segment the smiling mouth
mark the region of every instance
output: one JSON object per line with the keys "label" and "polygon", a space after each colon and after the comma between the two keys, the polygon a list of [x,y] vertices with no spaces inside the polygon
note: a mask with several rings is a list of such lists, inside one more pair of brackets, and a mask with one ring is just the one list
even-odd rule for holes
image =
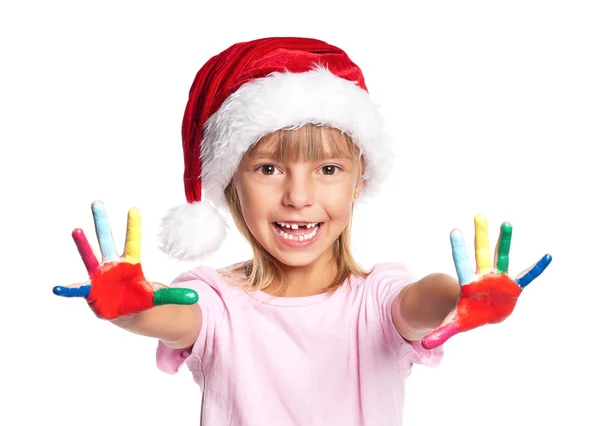
{"label": "smiling mouth", "polygon": [[309,242],[313,240],[319,232],[324,222],[309,222],[301,224],[295,224],[284,222],[273,222],[273,226],[280,237],[286,241],[300,243]]}

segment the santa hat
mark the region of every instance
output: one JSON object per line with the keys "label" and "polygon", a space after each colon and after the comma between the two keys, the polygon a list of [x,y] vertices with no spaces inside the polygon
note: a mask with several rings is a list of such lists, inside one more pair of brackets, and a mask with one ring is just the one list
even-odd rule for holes
{"label": "santa hat", "polygon": [[341,49],[316,39],[276,37],[235,44],[209,60],[198,72],[191,88],[183,120],[182,131],[185,168],[184,179],[187,204],[172,207],[163,219],[160,238],[163,251],[176,258],[184,260],[198,259],[216,250],[225,237],[227,226],[224,218],[217,209],[226,210],[224,190],[231,180],[244,153],[263,136],[281,129],[297,128],[306,124],[315,124],[336,128],[349,135],[360,149],[366,161],[364,193],[368,193],[382,181],[389,166],[392,150],[389,140],[383,129],[383,121],[368,93],[361,70]]}

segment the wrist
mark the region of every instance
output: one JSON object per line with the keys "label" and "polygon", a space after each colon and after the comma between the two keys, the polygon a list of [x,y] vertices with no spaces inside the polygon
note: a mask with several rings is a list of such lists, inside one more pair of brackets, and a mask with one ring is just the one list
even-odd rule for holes
{"label": "wrist", "polygon": [[435,273],[429,275],[414,283],[407,290],[403,298],[402,306],[410,319],[413,327],[425,329],[436,329],[452,311],[456,306],[460,298],[461,292],[460,284],[455,278],[445,274],[439,273]]}

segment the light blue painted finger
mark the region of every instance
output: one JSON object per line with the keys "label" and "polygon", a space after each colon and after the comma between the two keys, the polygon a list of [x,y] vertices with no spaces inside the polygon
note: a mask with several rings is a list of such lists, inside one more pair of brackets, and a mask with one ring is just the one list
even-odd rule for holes
{"label": "light blue painted finger", "polygon": [[460,230],[453,230],[450,235],[452,249],[452,253],[457,274],[460,285],[464,285],[470,283],[473,275],[473,271],[463,236]]}
{"label": "light blue painted finger", "polygon": [[542,259],[535,264],[529,271],[519,278],[515,279],[515,283],[519,285],[523,289],[535,279],[540,276],[551,262],[553,257],[549,254],[546,254]]}
{"label": "light blue painted finger", "polygon": [[99,201],[95,201],[92,206],[92,210],[96,229],[97,236],[101,251],[105,262],[111,262],[119,259],[116,246],[113,238],[107,214],[103,203]]}

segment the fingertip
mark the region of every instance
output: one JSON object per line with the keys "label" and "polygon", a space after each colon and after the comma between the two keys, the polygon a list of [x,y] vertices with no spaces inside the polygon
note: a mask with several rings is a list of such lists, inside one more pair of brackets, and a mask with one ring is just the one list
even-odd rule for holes
{"label": "fingertip", "polygon": [[505,232],[509,233],[512,232],[512,225],[510,222],[506,221],[502,223],[501,228],[502,231]]}
{"label": "fingertip", "polygon": [[453,248],[457,248],[463,245],[464,245],[464,239],[463,235],[461,231],[457,229],[454,229],[450,234],[450,241],[451,245]]}
{"label": "fingertip", "polygon": [[197,303],[199,299],[198,294],[195,290],[189,289],[182,289],[182,292],[180,293],[181,297],[180,299],[183,304],[189,305],[193,305]]}
{"label": "fingertip", "polygon": [[487,220],[487,218],[485,214],[481,212],[477,214],[476,214],[474,218],[475,223],[478,224],[482,224],[486,222]]}
{"label": "fingertip", "polygon": [[97,212],[104,211],[104,205],[102,201],[100,200],[96,200],[92,203],[91,207],[93,212]]}
{"label": "fingertip", "polygon": [[423,340],[422,338],[421,344],[424,349],[429,350],[434,349],[432,348],[436,347],[428,343],[430,342],[424,338]]}
{"label": "fingertip", "polygon": [[84,233],[82,229],[80,228],[75,228],[72,232],[71,234],[74,239],[76,239],[82,237]]}
{"label": "fingertip", "polygon": [[140,215],[140,211],[137,207],[133,207],[129,209],[128,214],[129,217],[139,217]]}
{"label": "fingertip", "polygon": [[422,347],[425,349],[430,350],[435,348],[440,345],[434,330],[422,338],[421,343]]}
{"label": "fingertip", "polygon": [[59,286],[55,286],[54,288],[53,286],[53,293],[58,296],[62,295],[64,291],[64,287]]}

